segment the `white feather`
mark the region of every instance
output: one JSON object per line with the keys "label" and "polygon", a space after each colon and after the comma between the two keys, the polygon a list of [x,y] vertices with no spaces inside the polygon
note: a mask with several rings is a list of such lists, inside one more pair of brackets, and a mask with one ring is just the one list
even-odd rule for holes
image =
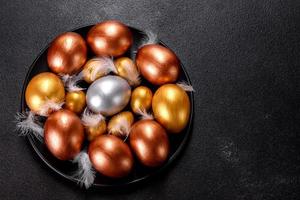
{"label": "white feather", "polygon": [[177,85],[178,86],[184,90],[188,92],[195,92],[194,88],[190,85],[185,82],[181,82],[177,83]]}
{"label": "white feather", "polygon": [[56,111],[62,109],[62,107],[64,103],[65,102],[61,102],[57,103],[51,100],[46,100],[46,101],[41,107],[37,113],[39,115],[44,116],[48,116],[50,111],[51,112]]}
{"label": "white feather", "polygon": [[123,118],[121,118],[117,124],[110,130],[109,129],[109,134],[116,133],[120,136],[125,138],[125,140],[126,140],[129,134],[131,129],[131,125],[128,121]]}
{"label": "white feather", "polygon": [[92,81],[95,81],[96,77],[97,79],[97,74],[102,74],[106,75],[110,73],[111,72],[115,73],[117,72],[113,61],[112,58],[108,57],[97,57],[92,59],[98,61],[99,64],[93,66],[93,70],[91,72],[90,76]]}
{"label": "white feather", "polygon": [[105,117],[100,114],[97,114],[93,113],[86,108],[83,113],[81,119],[82,122],[84,126],[88,127],[92,127],[96,126],[103,120],[105,120]]}
{"label": "white feather", "polygon": [[20,136],[24,136],[31,135],[35,136],[38,140],[42,142],[43,140],[44,134],[44,130],[40,123],[37,121],[36,121],[34,113],[30,111],[23,113],[17,113],[15,117],[16,121],[16,129],[19,133]]}
{"label": "white feather", "polygon": [[78,83],[82,80],[83,76],[83,74],[82,73],[78,73],[80,74],[69,76],[71,75],[65,74],[67,75],[61,75],[61,78],[65,86],[66,90],[70,92],[74,91],[78,91],[83,90],[85,89],[79,86],[78,87]]}
{"label": "white feather", "polygon": [[154,118],[152,114],[147,112],[145,109],[138,109],[137,114],[141,116],[141,119],[144,119],[142,120],[146,119],[153,120]]}
{"label": "white feather", "polygon": [[156,34],[151,31],[147,31],[146,30],[145,35],[142,40],[141,43],[142,44],[138,47],[140,48],[146,45],[150,44],[154,44],[158,43],[158,41],[157,34]]}
{"label": "white feather", "polygon": [[95,172],[92,166],[91,162],[87,153],[85,152],[87,151],[82,151],[74,158],[72,162],[78,164],[78,168],[75,173],[74,176],[74,177],[78,179],[78,183],[82,186],[84,185],[86,189],[90,187],[93,183],[95,178]]}
{"label": "white feather", "polygon": [[140,75],[138,71],[135,66],[133,68],[133,66],[128,64],[125,68],[127,76],[127,79],[130,85],[135,86],[139,85],[141,80],[140,77]]}
{"label": "white feather", "polygon": [[[149,30],[147,31],[145,31],[145,33],[143,37],[138,46],[138,48],[140,48],[146,45],[153,44],[157,44],[159,40],[158,39],[157,34],[156,34],[153,32]],[[134,48],[131,48],[130,51],[130,56],[132,60],[135,60],[137,52],[138,51]]]}

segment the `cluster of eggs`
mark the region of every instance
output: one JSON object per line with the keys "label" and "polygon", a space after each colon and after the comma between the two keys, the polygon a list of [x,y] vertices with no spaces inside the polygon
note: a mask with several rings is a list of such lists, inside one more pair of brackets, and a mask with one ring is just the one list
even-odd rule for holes
{"label": "cluster of eggs", "polygon": [[[109,20],[97,24],[90,29],[85,40],[79,33],[69,32],[59,35],[51,44],[47,53],[47,61],[51,72],[43,72],[32,78],[27,87],[25,95],[27,104],[31,111],[37,114],[48,116],[44,125],[44,140],[47,147],[54,156],[61,160],[72,160],[81,150],[85,139],[89,141],[88,152],[89,158],[94,168],[103,175],[116,178],[126,176],[134,168],[134,156],[146,167],[156,167],[161,165],[168,159],[170,148],[169,135],[180,133],[187,125],[190,114],[190,101],[188,95],[182,88],[175,84],[181,72],[179,60],[173,51],[159,44],[149,44],[141,46],[137,51],[135,60],[123,56],[133,44],[133,37],[129,28],[120,22]],[[66,91],[64,84],[58,75],[63,74],[71,76],[82,73],[82,78],[89,86],[86,91]],[[90,125],[84,124],[80,117],[87,109],[98,117],[103,116],[109,119],[108,123],[104,120],[99,120],[97,124]],[[103,58],[113,58],[113,66],[112,73],[99,70],[94,74],[95,67],[107,64]],[[49,109],[42,113],[41,109],[49,100],[53,103],[64,103],[64,108],[56,111]],[[153,112],[153,119],[137,119],[141,111]],[[130,77],[139,73],[145,81],[154,87],[140,85],[137,77]],[[88,59],[89,48],[94,55],[94,58]],[[122,130],[122,125],[127,123],[128,130]],[[125,137],[119,131],[128,133]]]}

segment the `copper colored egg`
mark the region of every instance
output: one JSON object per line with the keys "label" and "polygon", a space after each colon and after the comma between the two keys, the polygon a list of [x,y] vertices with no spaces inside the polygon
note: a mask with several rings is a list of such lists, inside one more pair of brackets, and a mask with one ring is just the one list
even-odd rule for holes
{"label": "copper colored egg", "polygon": [[84,129],[79,117],[71,111],[63,109],[55,112],[48,117],[45,123],[44,128],[44,137],[45,143],[50,152],[57,158],[61,160],[68,160],[72,159],[80,152],[84,138]]}
{"label": "copper colored egg", "polygon": [[140,48],[137,53],[136,59],[136,63],[141,74],[146,79],[153,84],[158,85],[174,82],[177,80],[180,72],[180,64],[179,60],[173,51],[167,48],[157,44],[149,44],[151,45],[146,45]]}
{"label": "copper colored egg", "polygon": [[118,178],[123,177],[129,174],[133,167],[134,160],[130,150],[127,144],[117,137],[112,135],[101,135],[96,138],[90,143],[88,151],[90,159],[94,168],[103,175],[114,178]]}
{"label": "copper colored egg", "polygon": [[169,152],[169,142],[167,134],[164,128],[158,123],[153,120],[140,120],[134,124],[129,135],[130,139],[130,145],[140,162],[144,165],[150,167],[156,167],[161,165],[167,160]]}
{"label": "copper colored egg", "polygon": [[82,66],[83,66],[87,59],[87,48],[86,43],[83,38],[79,34],[72,32],[67,32],[60,35],[56,38],[54,40],[51,44],[48,50],[47,57],[48,64],[50,69],[54,72],[58,74],[69,74],[71,75],[79,71]]}
{"label": "copper colored egg", "polygon": [[92,50],[96,55],[105,56],[119,56],[125,53],[129,48],[132,44],[133,40],[132,34],[129,28],[125,25],[118,21],[114,20],[109,20],[97,24],[90,29],[87,36],[87,41]]}

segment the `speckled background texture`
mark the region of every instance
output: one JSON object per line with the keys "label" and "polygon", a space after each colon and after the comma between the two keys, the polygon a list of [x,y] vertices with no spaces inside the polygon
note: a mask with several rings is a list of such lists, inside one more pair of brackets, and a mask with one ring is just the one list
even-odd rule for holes
{"label": "speckled background texture", "polygon": [[[93,1],[87,0],[68,1],[2,0],[0,4],[0,70],[0,113],[1,118],[0,147],[0,200],[16,199],[57,200],[68,199],[72,200],[93,199],[130,199],[204,199],[247,200],[284,199],[291,200],[300,198],[300,116],[299,112],[300,92],[300,0],[247,0],[235,1],[229,0],[151,1],[147,0],[133,1]],[[131,26],[146,30],[151,30],[158,33],[160,39],[173,49],[185,65],[195,89],[195,109],[194,128],[186,149],[177,161],[163,175],[134,188],[121,191],[84,191],[60,178],[42,163],[24,138],[17,137],[14,131],[14,114],[19,109],[22,84],[29,67],[41,50],[59,33],[82,26],[96,23],[106,19],[117,19]]]}

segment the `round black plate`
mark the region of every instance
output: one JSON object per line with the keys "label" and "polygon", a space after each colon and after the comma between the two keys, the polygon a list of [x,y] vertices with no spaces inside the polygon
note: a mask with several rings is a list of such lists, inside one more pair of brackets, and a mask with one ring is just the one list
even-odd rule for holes
{"label": "round black plate", "polygon": [[[189,92],[189,96],[191,103],[191,111],[189,123],[182,133],[174,135],[169,134],[170,143],[171,149],[169,157],[165,164],[157,168],[147,168],[142,166],[136,159],[134,169],[127,177],[120,179],[111,179],[103,176],[97,173],[93,186],[94,187],[117,187],[129,185],[148,179],[156,175],[162,171],[168,166],[170,165],[183,149],[183,148],[186,143],[191,130],[193,118],[193,94]],[[72,176],[77,166],[70,161],[61,161],[57,159],[51,154],[43,143],[39,142],[36,138],[28,136],[29,141],[34,150],[43,161],[45,163],[58,174],[65,178],[74,182],[78,182],[78,180]],[[48,44],[47,46],[38,56],[31,66],[26,76],[23,86],[21,104],[21,110],[22,112],[28,109],[25,100],[25,91],[30,79],[41,72],[50,71],[47,65],[47,50],[49,46]],[[141,41],[145,36],[145,32],[130,27],[134,38],[134,43],[130,51],[136,50]],[[191,83],[187,73],[183,65],[181,63],[181,73],[179,81],[184,81],[189,84]],[[87,33],[92,26],[92,25],[72,30],[73,31],[79,33],[85,38]],[[154,91],[158,88],[143,80],[142,84],[147,86]],[[93,55],[89,49],[89,58],[93,57]],[[130,57],[130,52],[128,52],[124,55]],[[160,45],[167,46],[161,42],[160,42]]]}

